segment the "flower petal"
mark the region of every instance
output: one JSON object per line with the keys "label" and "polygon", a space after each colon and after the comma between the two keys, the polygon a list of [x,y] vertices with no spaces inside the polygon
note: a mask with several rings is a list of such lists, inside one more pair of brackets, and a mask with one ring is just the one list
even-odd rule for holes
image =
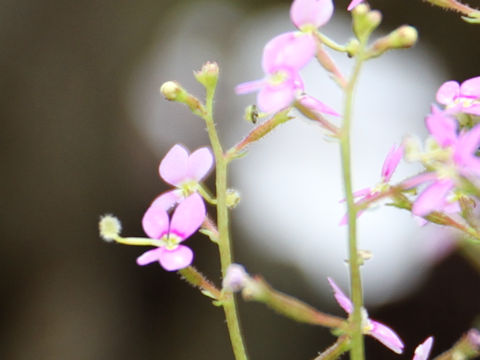
{"label": "flower petal", "polygon": [[443,179],[436,181],[424,190],[418,197],[415,201],[412,207],[412,214],[419,216],[424,216],[428,214],[433,211],[442,211],[447,202],[446,197],[447,195],[454,186],[453,180],[447,179]]}
{"label": "flower petal", "polygon": [[327,23],[330,19],[333,13],[334,8],[332,0],[295,0],[292,4],[290,10],[290,17],[295,26],[300,29],[303,25],[312,25],[316,27],[319,27]]}
{"label": "flower petal", "polygon": [[295,96],[295,89],[288,86],[265,86],[259,93],[257,97],[257,104],[260,110],[267,113],[274,113],[279,111],[289,106],[293,103]]}
{"label": "flower petal", "polygon": [[348,6],[347,9],[349,11],[353,10],[356,6],[363,2],[365,0],[352,0]]}
{"label": "flower petal", "polygon": [[296,100],[301,104],[301,105],[309,109],[309,110],[331,115],[335,116],[339,116],[341,115],[327,105],[321,102],[315,98],[311,96],[305,94],[301,96]]}
{"label": "flower petal", "polygon": [[155,199],[154,200],[150,206],[153,207],[159,207],[165,210],[166,211],[170,210],[172,207],[182,200],[182,195],[181,190],[175,189],[177,190],[172,190],[161,194]]}
{"label": "flower petal", "polygon": [[161,265],[165,270],[170,271],[174,271],[182,269],[189,266],[192,262],[194,256],[193,252],[189,247],[182,245],[178,245],[175,249],[169,250],[165,248],[161,248],[159,257],[159,261]]}
{"label": "flower petal", "polygon": [[238,94],[244,94],[254,92],[259,90],[266,85],[266,80],[262,79],[258,80],[256,80],[239,84],[235,88],[235,92]]}
{"label": "flower petal", "polygon": [[197,181],[201,181],[206,175],[212,167],[214,160],[212,152],[209,148],[204,147],[197,150],[190,155],[188,159],[187,172],[188,177]]}
{"label": "flower petal", "polygon": [[460,86],[458,82],[456,81],[447,81],[441,85],[437,92],[436,97],[437,102],[444,105],[447,105],[454,101],[460,94]]}
{"label": "flower petal", "polygon": [[399,163],[403,156],[403,146],[401,145],[397,147],[395,143],[392,147],[387,155],[383,164],[381,175],[384,181],[387,182],[390,180]]}
{"label": "flower petal", "polygon": [[474,104],[467,106],[462,106],[461,111],[462,111],[469,114],[474,115],[480,116],[480,103],[474,103]]}
{"label": "flower petal", "polygon": [[412,360],[427,360],[429,356],[433,343],[433,337],[431,336],[428,338],[421,344],[416,348],[414,354],[415,354]]}
{"label": "flower petal", "polygon": [[333,280],[332,278],[328,277],[327,279],[330,285],[334,291],[334,296],[338,304],[349,314],[351,314],[353,310],[353,305],[351,301],[342,291]]}
{"label": "flower petal", "polygon": [[192,235],[202,224],[206,216],[206,210],[204,202],[202,198],[199,194],[195,193],[188,197],[178,205],[173,214],[170,226],[170,232],[180,237],[182,241]]}
{"label": "flower petal", "polygon": [[384,345],[399,355],[403,352],[404,345],[402,341],[396,333],[392,329],[385,325],[379,322],[370,319],[371,330],[367,333],[376,339]]}
{"label": "flower petal", "polygon": [[427,128],[432,135],[441,147],[445,147],[453,145],[457,140],[457,136],[456,132],[457,128],[457,124],[455,120],[449,117],[443,112],[436,107],[432,105],[432,112],[425,120]]}
{"label": "flower petal", "polygon": [[316,51],[316,42],[312,35],[292,32],[288,32],[277,36],[268,42],[264,48],[262,60],[262,67],[265,73],[270,74],[276,71],[280,68],[286,67],[295,70],[299,70],[307,64],[313,57]]}
{"label": "flower petal", "polygon": [[176,143],[165,156],[162,160],[159,167],[159,173],[163,180],[170,184],[175,186],[182,182],[187,177],[188,151],[182,146]]}
{"label": "flower petal", "polygon": [[168,232],[169,226],[169,219],[168,215],[166,211],[163,207],[159,206],[150,206],[145,213],[142,220],[142,224],[144,231],[150,238],[155,239],[159,239]]}
{"label": "flower petal", "polygon": [[138,257],[136,261],[138,265],[143,266],[159,260],[160,254],[162,250],[162,248],[156,248],[145,252],[140,256]]}
{"label": "flower petal", "polygon": [[480,97],[480,76],[479,76],[472,78],[465,81],[461,84],[460,88],[460,92],[461,96],[467,97],[475,99]]}

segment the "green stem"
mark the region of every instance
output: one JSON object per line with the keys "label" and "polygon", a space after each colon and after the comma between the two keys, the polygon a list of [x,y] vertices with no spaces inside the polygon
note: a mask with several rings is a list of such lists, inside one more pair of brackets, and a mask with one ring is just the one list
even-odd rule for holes
{"label": "green stem", "polygon": [[[232,257],[229,233],[229,222],[228,209],[226,200],[227,190],[227,170],[228,162],[224,154],[215,126],[213,118],[213,100],[216,88],[212,87],[206,87],[206,113],[204,117],[206,124],[209,137],[215,157],[216,167],[216,178],[217,212],[218,242],[220,256],[222,277],[225,277],[226,271],[228,267],[232,262]],[[231,293],[226,293],[222,299],[222,303],[224,310],[233,350],[236,360],[248,360],[240,328],[239,319],[235,299]]]}
{"label": "green stem", "polygon": [[351,167],[351,150],[350,137],[353,99],[354,90],[360,71],[363,60],[363,52],[365,46],[364,42],[360,47],[353,72],[349,81],[345,89],[345,104],[344,117],[340,137],[342,171],[348,214],[348,227],[349,261],[351,296],[354,306],[354,308],[351,319],[353,327],[352,334],[351,360],[364,360],[364,345],[362,329],[362,316],[361,311],[363,304],[363,299],[360,269],[360,260],[358,254],[356,232],[357,209],[354,203],[352,184]]}

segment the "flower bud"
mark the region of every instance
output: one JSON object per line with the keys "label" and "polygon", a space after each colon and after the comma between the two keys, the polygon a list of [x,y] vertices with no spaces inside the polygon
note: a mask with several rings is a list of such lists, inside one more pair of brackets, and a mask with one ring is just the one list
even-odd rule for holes
{"label": "flower bud", "polygon": [[223,290],[234,292],[238,292],[244,289],[247,284],[250,280],[250,277],[243,266],[238,264],[232,263],[227,269],[226,274],[223,280],[222,284]]}
{"label": "flower bud", "polygon": [[380,12],[376,10],[371,11],[367,4],[360,4],[354,9],[352,13],[353,19],[353,29],[356,36],[359,40],[366,40],[375,29],[381,24],[382,16]]}
{"label": "flower bud", "polygon": [[160,91],[161,93],[167,100],[172,101],[177,101],[179,97],[181,97],[185,92],[185,91],[178,82],[172,81],[167,81],[160,87]]}
{"label": "flower bud", "polygon": [[187,92],[178,82],[172,81],[167,81],[161,86],[160,91],[163,96],[168,100],[183,103],[188,106],[193,113],[200,116],[203,116],[205,112],[204,108],[201,102],[195,97]]}
{"label": "flower bud", "polygon": [[99,224],[99,229],[100,235],[105,241],[110,242],[114,241],[119,235],[121,231],[121,224],[118,218],[108,214],[101,217]]}
{"label": "flower bud", "polygon": [[231,189],[227,189],[226,200],[227,207],[230,209],[232,209],[236,207],[240,201],[240,195],[237,190]]}
{"label": "flower bud", "polygon": [[205,88],[214,89],[217,83],[219,72],[219,68],[217,62],[206,62],[200,71],[194,72],[194,75],[198,82],[205,86]]}
{"label": "flower bud", "polygon": [[386,36],[381,38],[375,42],[370,50],[369,57],[374,57],[378,56],[382,54],[386,51],[392,49],[408,48],[414,45],[418,39],[418,32],[414,27],[410,26],[404,25],[395,30]]}

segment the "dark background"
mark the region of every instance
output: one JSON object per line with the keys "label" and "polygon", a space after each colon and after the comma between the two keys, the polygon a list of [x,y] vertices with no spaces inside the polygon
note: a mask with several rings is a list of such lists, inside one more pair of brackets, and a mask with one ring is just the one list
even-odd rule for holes
{"label": "dark background", "polygon": [[[147,204],[165,188],[156,172],[159,159],[145,144],[133,126],[124,102],[127,83],[133,70],[152,43],[154,31],[174,2],[155,0],[117,1],[1,0],[0,5],[0,78],[2,95],[0,99],[1,195],[0,287],[0,359],[232,359],[222,312],[174,274],[165,272],[158,265],[140,268],[134,263],[140,249],[106,244],[100,240],[97,231],[98,215],[111,211],[120,217],[128,234],[142,234],[140,220]],[[480,309],[479,278],[473,267],[460,255],[452,254],[436,267],[424,287],[407,299],[375,311],[372,316],[396,329],[407,345],[405,359],[410,358],[414,347],[430,334],[436,335],[435,353],[444,350],[472,325]],[[383,11],[387,29],[407,22],[417,27],[423,40],[438,48],[450,69],[452,78],[461,80],[480,74],[480,26],[467,25],[452,13],[446,13],[419,0],[372,0],[370,5]],[[241,304],[242,319],[252,359],[309,359],[333,341],[327,330],[301,325],[280,317],[258,304]],[[296,295],[321,308],[341,314],[339,310],[320,303],[294,270],[249,252],[237,235],[236,257],[240,262],[254,264],[278,288]],[[199,259],[197,265],[219,283],[216,251],[208,242],[198,241],[195,250]],[[367,345],[369,359],[399,358],[369,338]],[[280,2],[245,0],[237,3],[247,14]],[[347,7],[347,1],[336,1],[337,12]]]}

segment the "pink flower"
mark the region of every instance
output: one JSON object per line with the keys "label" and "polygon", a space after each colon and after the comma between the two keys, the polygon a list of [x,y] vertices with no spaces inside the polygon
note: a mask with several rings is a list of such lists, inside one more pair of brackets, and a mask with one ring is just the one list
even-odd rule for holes
{"label": "pink flower", "polygon": [[[404,150],[403,146],[398,146],[394,144],[387,155],[384,161],[381,172],[381,182],[374,187],[362,189],[357,191],[353,193],[354,197],[360,198],[356,204],[362,203],[371,199],[376,195],[385,190],[388,189],[388,184],[401,159],[402,159]],[[346,215],[341,219],[340,225],[345,225],[347,222],[347,217]],[[364,212],[360,211],[357,213],[357,217],[361,215]],[[342,202],[346,200],[343,199]]]}
{"label": "pink flower", "polygon": [[427,360],[429,356],[433,343],[433,337],[429,336],[431,337],[428,338],[421,344],[415,349],[414,356],[412,360]]}
{"label": "pink flower", "polygon": [[475,155],[477,150],[480,145],[480,125],[478,125],[468,131],[462,131],[457,134],[457,123],[444,112],[435,107],[432,107],[432,113],[427,117],[426,122],[427,127],[431,134],[443,151],[436,153],[440,153],[439,158],[429,162],[429,167],[437,171],[423,174],[404,182],[405,188],[417,186],[422,183],[431,183],[418,197],[414,203],[412,209],[413,214],[419,216],[424,216],[433,211],[458,212],[460,208],[457,202],[453,202],[447,198],[452,194],[459,176],[480,176],[480,159]]}
{"label": "pink flower", "polygon": [[150,238],[160,240],[164,245],[152,250],[146,252],[137,258],[137,264],[142,266],[158,261],[165,270],[170,271],[178,270],[186,267],[190,265],[193,259],[193,252],[189,247],[179,244],[196,232],[203,222],[206,216],[206,209],[203,200],[199,194],[194,193],[181,202],[176,208],[170,220],[167,212],[163,207],[152,204],[147,210],[142,220],[143,229]]}
{"label": "pink flower", "polygon": [[257,98],[257,104],[261,111],[269,113],[277,112],[291,105],[299,93],[303,92],[304,87],[298,71],[309,62],[315,52],[316,46],[315,41],[311,36],[290,32],[279,35],[268,42],[264,49],[263,55],[262,66],[266,76],[264,79],[243,83],[237,86],[234,90],[239,94],[243,94],[255,91],[259,91]]}
{"label": "pink flower", "polygon": [[315,29],[327,23],[332,16],[334,8],[332,0],[294,0],[290,9],[290,18],[297,28],[301,30],[310,30]]}
{"label": "pink flower", "polygon": [[210,170],[214,161],[211,151],[206,147],[198,149],[189,155],[188,150],[180,144],[175,144],[169,151],[162,160],[159,167],[159,173],[161,178],[166,182],[178,188],[164,193],[155,199],[151,206],[160,207],[167,211],[177,203],[191,194],[197,191],[200,182],[203,180]]}
{"label": "pink flower", "polygon": [[446,106],[446,110],[450,113],[457,113],[461,112],[474,115],[480,115],[480,76],[466,80],[461,85],[456,81],[448,81],[441,85],[436,95],[436,98],[439,103]]}
{"label": "pink flower", "polygon": [[[371,320],[368,317],[364,319],[363,333],[371,336],[396,353],[400,354],[403,352],[404,344],[395,332],[387,326],[377,321]],[[353,311],[353,304],[351,301],[342,291],[331,278],[328,278],[329,283],[333,290],[335,298],[340,306],[350,315]]]}
{"label": "pink flower", "polygon": [[347,8],[348,11],[352,11],[355,7],[364,1],[365,0],[352,0]]}
{"label": "pink flower", "polygon": [[312,59],[315,54],[317,45],[312,31],[328,22],[333,14],[333,5],[332,0],[295,0],[292,4],[290,11],[291,20],[301,32],[290,32],[279,35],[268,42],[263,51],[262,66],[266,75],[263,79],[240,84],[235,88],[236,94],[244,94],[259,90],[257,98],[257,104],[261,111],[268,113],[274,113],[286,108],[291,105],[304,89],[303,83],[298,72]]}

